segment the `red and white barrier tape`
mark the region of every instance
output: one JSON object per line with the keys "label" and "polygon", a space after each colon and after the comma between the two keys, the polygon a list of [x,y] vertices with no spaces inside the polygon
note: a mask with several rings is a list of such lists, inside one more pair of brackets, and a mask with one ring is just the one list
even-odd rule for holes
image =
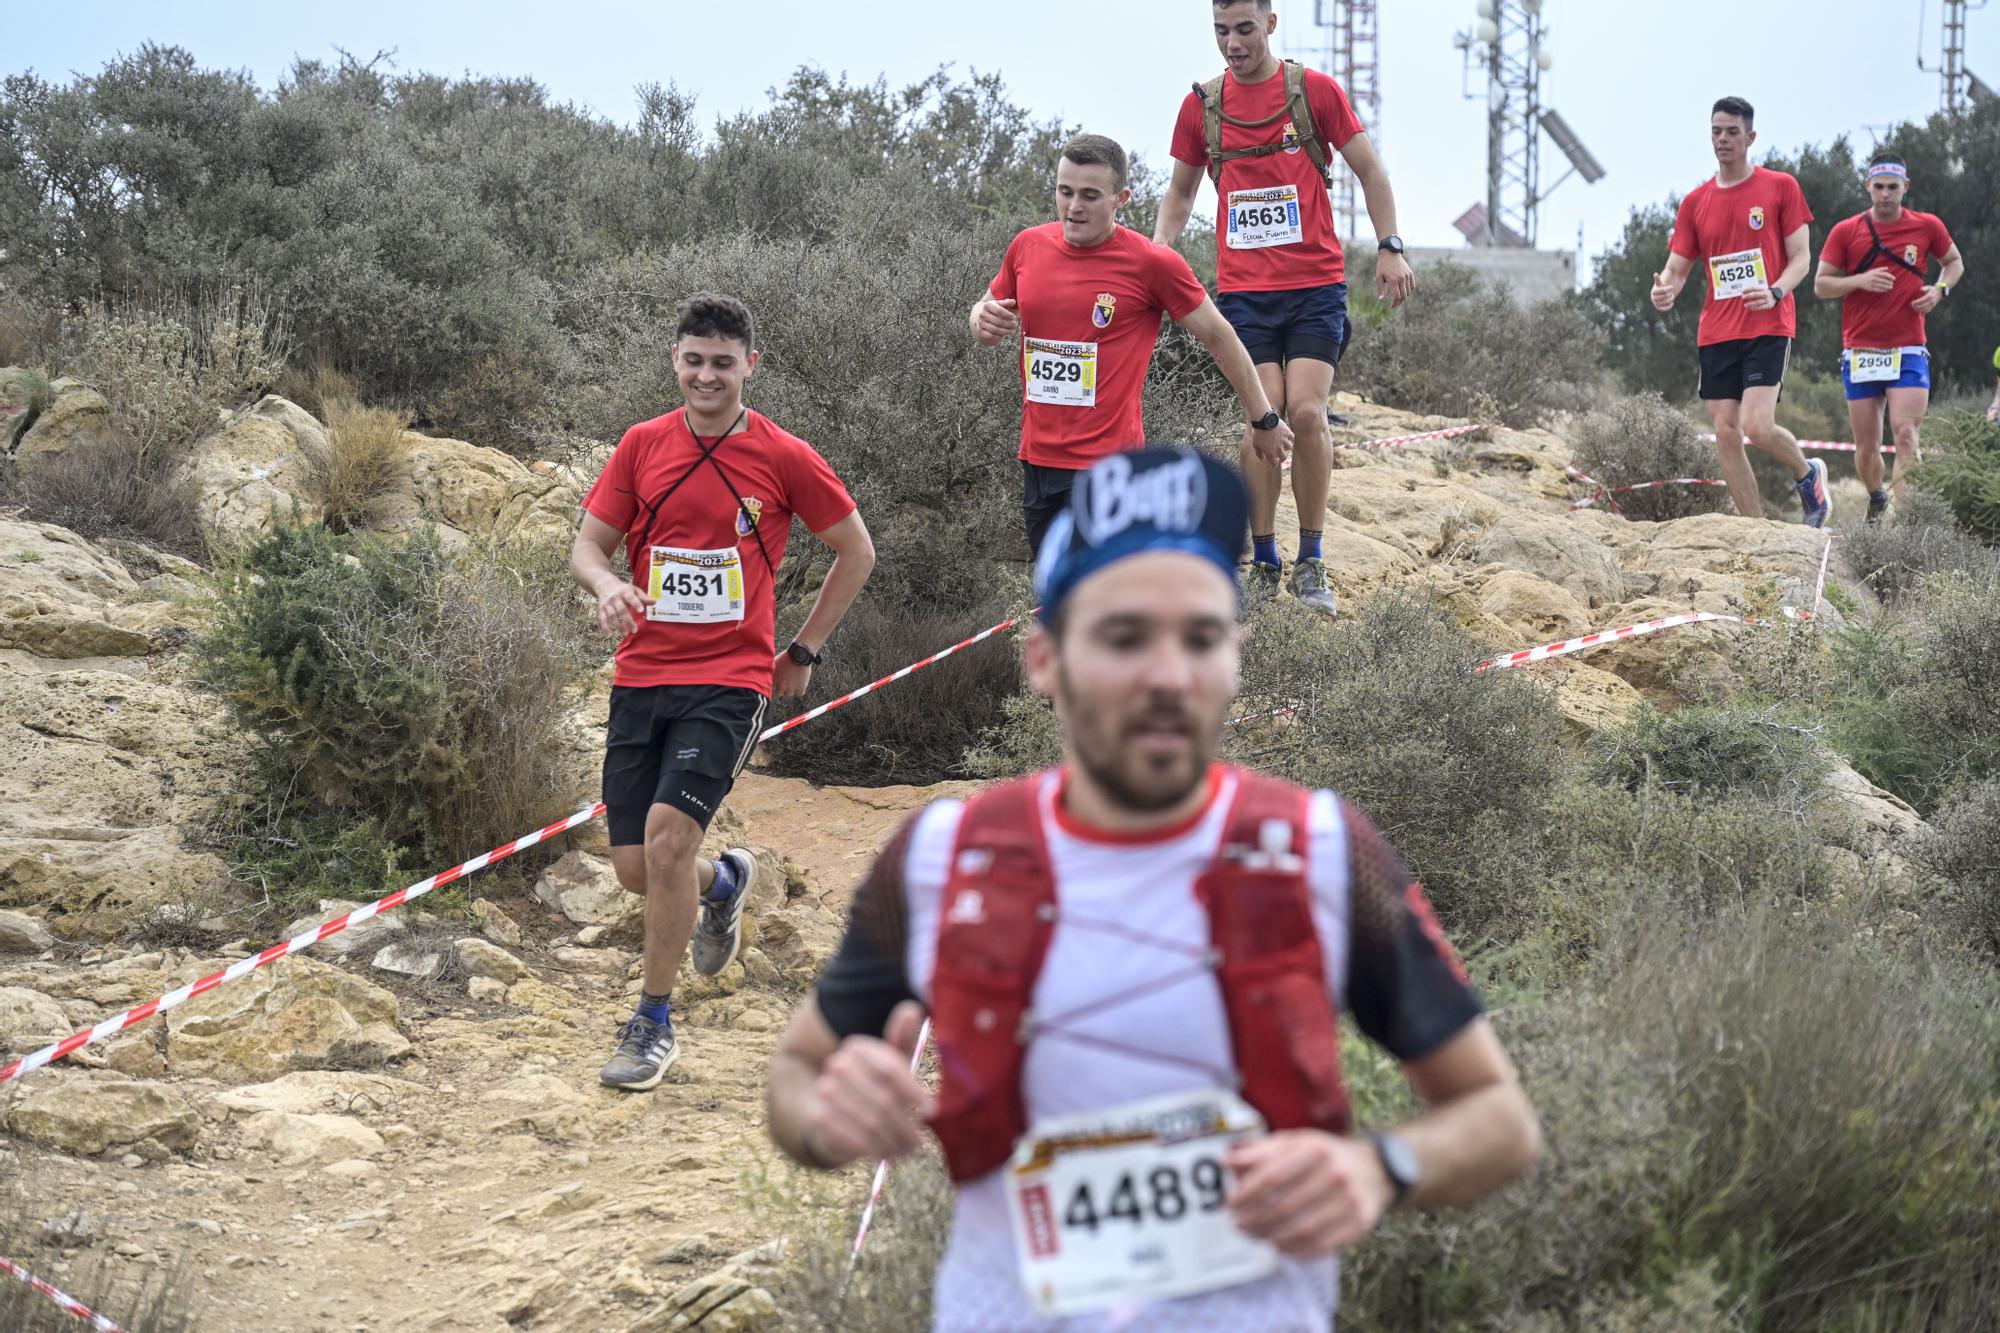
{"label": "red and white barrier tape", "polygon": [[0,1273],[9,1274],[50,1300],[65,1312],[80,1321],[88,1322],[91,1327],[104,1333],[126,1333],[122,1326],[105,1316],[97,1313],[70,1296],[11,1261],[0,1256]]}
{"label": "red and white barrier tape", "polygon": [[[606,806],[599,801],[559,821],[382,898],[172,992],[120,1013],[0,1069],[0,1086],[4,1086],[95,1041],[103,1040],[220,986],[291,955],[532,846],[591,821],[603,813]],[[760,743],[813,720],[1019,623],[1015,617],[862,688],[760,733]]]}
{"label": "red and white barrier tape", "polygon": [[1569,507],[1573,511],[1594,506],[1598,501],[1609,496],[1662,487],[1681,485],[1718,487],[1727,485],[1726,481],[1718,479],[1696,478],[1673,478],[1611,487],[1601,487],[1592,495],[1584,499],[1571,502]]}
{"label": "red and white barrier tape", "polygon": [[[1851,442],[1843,442],[1801,439],[1796,442],[1801,450],[1832,452],[1858,452],[1858,445]],[[1892,455],[1898,451],[1894,445],[1885,443],[1881,447],[1881,452]],[[1711,433],[1704,433],[1697,437],[1703,441],[1712,443],[1716,442],[1716,436]]]}
{"label": "red and white barrier tape", "polygon": [[[1592,498],[1606,493],[1608,489],[1600,482],[1571,464],[1564,464],[1564,471],[1571,479],[1591,487],[1595,493]],[[1611,513],[1622,514],[1622,510],[1615,501],[1607,500],[1607,507]],[[1573,509],[1580,506],[1572,505]]]}
{"label": "red and white barrier tape", "polygon": [[[1380,450],[1451,438],[1491,428],[1484,424],[1471,424],[1410,435],[1353,443],[1336,443],[1332,447],[1336,449],[1369,450]],[[1291,460],[1287,459],[1282,467],[1291,468]]]}
{"label": "red and white barrier tape", "polygon": [[1824,549],[1816,581],[1814,596],[1810,609],[1811,614],[1817,615],[1827,579],[1831,552],[1835,535],[1829,533]]}
{"label": "red and white barrier tape", "polygon": [[1020,617],[1011,618],[945,649],[827,703],[801,714],[767,730],[759,736],[760,743],[798,727],[943,659],[1016,626],[1023,619],[1034,614],[1031,610]]}

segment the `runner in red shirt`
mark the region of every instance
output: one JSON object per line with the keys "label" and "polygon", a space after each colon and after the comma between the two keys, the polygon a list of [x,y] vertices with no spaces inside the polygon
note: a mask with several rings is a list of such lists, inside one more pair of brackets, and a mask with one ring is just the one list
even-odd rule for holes
{"label": "runner in red shirt", "polygon": [[[642,1091],[656,1086],[679,1054],[667,1007],[683,954],[693,942],[693,964],[704,976],[720,973],[737,955],[743,909],[757,869],[748,851],[732,848],[712,863],[695,856],[704,832],[755,746],[770,695],[803,695],[823,645],[870,575],[875,557],[867,529],[843,485],[813,448],[742,405],[742,388],[758,363],[751,313],[734,298],[704,294],[690,300],[680,314],[672,356],[685,407],[628,429],[589,494],[570,560],[575,580],[597,598],[600,626],[620,638],[610,707],[603,784],[613,863],[622,887],[645,898],[644,966],[640,1006],[599,1078],[608,1086]],[[774,651],[774,589],[794,514],[835,554],[811,613],[783,654]],[[622,542],[636,583],[613,569],[609,558]]]}
{"label": "runner in red shirt", "polygon": [[1744,438],[1785,465],[1797,482],[1806,524],[1820,528],[1832,512],[1824,462],[1806,460],[1794,436],[1774,420],[1796,324],[1794,294],[1810,267],[1809,228],[1812,216],[1796,180],[1791,175],[1751,165],[1748,152],[1755,140],[1753,107],[1740,97],[1725,97],[1715,103],[1711,117],[1711,142],[1719,171],[1681,201],[1672,233],[1669,259],[1652,288],[1652,304],[1662,312],[1671,309],[1694,267],[1703,271],[1704,306],[1699,325],[1700,397],[1706,401],[1714,425],[1723,472],[1740,515],[1762,515],[1756,481],[1744,448]]}
{"label": "runner in red shirt", "polygon": [[1121,146],[1103,135],[1082,135],[1065,145],[1057,165],[1057,209],[1061,220],[1024,231],[1012,241],[996,277],[969,314],[972,334],[983,345],[1019,344],[1024,400],[1019,457],[1024,471],[1023,514],[1032,556],[1066,499],[1075,475],[1105,455],[1143,446],[1142,396],[1163,313],[1186,327],[1208,350],[1245,405],[1253,443],[1276,469],[1291,446],[1291,433],[1267,398],[1249,354],[1179,254],[1117,224],[1116,214],[1130,199],[1128,158]]}
{"label": "runner in red shirt", "polygon": [[[1300,601],[1329,616],[1336,610],[1320,551],[1332,465],[1326,403],[1349,333],[1343,255],[1322,166],[1338,153],[1359,180],[1379,243],[1377,294],[1394,307],[1406,300],[1416,284],[1397,233],[1395,202],[1388,175],[1339,84],[1328,76],[1281,62],[1271,44],[1277,21],[1270,0],[1233,0],[1213,5],[1214,35],[1228,67],[1218,82],[1198,86],[1182,103],[1172,139],[1173,177],[1161,205],[1154,240],[1165,245],[1177,240],[1188,222],[1203,173],[1211,175],[1217,190],[1217,303],[1257,362],[1267,395],[1282,404],[1298,440],[1291,482],[1302,533],[1289,588]],[[1242,466],[1251,491],[1253,551],[1245,594],[1256,601],[1274,596],[1284,579],[1274,534],[1280,469],[1253,456],[1247,441]],[[1293,111],[1292,85],[1302,79],[1304,116]],[[1210,113],[1216,113],[1217,152],[1209,151]]]}
{"label": "runner in red shirt", "polygon": [[[1902,207],[1910,183],[1906,165],[1896,157],[1881,157],[1867,168],[1866,183],[1872,208],[1836,224],[1827,238],[1814,282],[1814,294],[1821,299],[1842,298],[1842,376],[1857,450],[1856,469],[1870,494],[1867,522],[1877,522],[1889,503],[1882,452],[1884,399],[1896,445],[1895,487],[1899,499],[1906,484],[1906,471],[1920,453],[1919,428],[1927,408],[1931,381],[1924,320],[1962,278],[1965,264],[1940,218]],[[1942,265],[1938,281],[1927,285],[1925,276],[1932,258]]]}

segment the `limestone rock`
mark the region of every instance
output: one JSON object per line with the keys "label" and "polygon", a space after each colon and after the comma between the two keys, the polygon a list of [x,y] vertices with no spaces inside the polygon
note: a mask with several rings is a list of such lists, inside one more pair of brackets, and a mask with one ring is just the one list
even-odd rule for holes
{"label": "limestone rock", "polygon": [[1524,646],[1561,639],[1590,631],[1589,612],[1568,590],[1534,574],[1508,568],[1487,581],[1478,598],[1482,610],[1518,633]]}
{"label": "limestone rock", "polygon": [[268,1080],[296,1070],[381,1063],[408,1055],[411,1046],[396,1030],[400,1015],[396,997],[381,988],[313,959],[295,956],[196,999],[169,1012],[168,1060],[177,1075],[205,1075],[227,1080]]}
{"label": "limestone rock", "polygon": [[25,595],[46,594],[59,600],[85,603],[134,593],[138,584],[123,564],[70,530],[54,525],[0,517],[0,590]]}
{"label": "limestone rock", "polygon": [[53,946],[55,938],[35,919],[18,912],[0,911],[0,953],[39,953]]}
{"label": "limestone rock", "polygon": [[217,430],[194,445],[187,467],[200,495],[201,518],[205,529],[224,538],[238,539],[266,531],[276,523],[290,521],[295,511],[303,521],[317,521],[321,511],[313,477],[326,465],[330,451],[325,428],[300,406],[269,394],[253,406],[229,417]]}
{"label": "limestone rock", "polygon": [[195,1148],[200,1136],[200,1119],[172,1088],[159,1083],[94,1080],[29,1085],[6,1110],[5,1124],[10,1131],[33,1142],[68,1152],[97,1155],[111,1148],[156,1141],[167,1148],[183,1151]]}
{"label": "limestone rock", "polygon": [[108,400],[96,390],[74,379],[60,377],[49,385],[49,404],[22,438],[15,452],[16,464],[24,470],[31,470],[47,459],[61,454],[74,446],[108,442],[116,438]]}
{"label": "limestone rock", "polygon": [[[331,956],[370,955],[403,938],[409,930],[406,921],[399,915],[393,913],[377,916],[350,926],[313,946],[316,951]],[[287,939],[359,909],[365,904],[349,900],[323,899],[319,903],[319,912],[290,923],[284,933]]]}
{"label": "limestone rock", "polygon": [[704,1333],[766,1333],[782,1327],[783,1322],[774,1298],[766,1291],[725,1270],[682,1287],[665,1305],[629,1327],[629,1333],[669,1333],[673,1330],[700,1328]]}
{"label": "limestone rock", "polygon": [[390,531],[406,531],[429,521],[469,537],[566,543],[575,532],[578,492],[560,478],[544,476],[502,451],[456,440],[406,432],[412,466],[399,494],[393,494],[384,502],[381,526]]}
{"label": "limestone rock", "polygon": [[1564,515],[1550,515],[1521,511],[1506,512],[1481,536],[1472,549],[1475,560],[1497,564],[1541,578],[1565,589],[1589,608],[1614,603],[1623,597],[1623,582],[1618,563],[1610,550]]}
{"label": "limestone rock", "polygon": [[502,982],[490,977],[475,976],[468,979],[467,987],[468,997],[478,1002],[496,1004],[506,1002],[509,987]]}
{"label": "limestone rock", "polygon": [[460,966],[469,977],[488,977],[507,984],[521,980],[529,974],[526,965],[505,950],[487,941],[474,938],[466,938],[455,942],[454,949]]}
{"label": "limestone rock", "polygon": [[69,1035],[74,1026],[56,1000],[40,992],[20,987],[0,987],[0,1054],[19,1055],[37,1050]]}
{"label": "limestone rock", "polygon": [[588,1141],[592,1135],[589,1127],[590,1101],[553,1074],[528,1075],[497,1086],[480,1096],[480,1105],[495,1115],[485,1124],[485,1133],[494,1136],[525,1132],[564,1142]]}
{"label": "limestone rock", "polygon": [[1565,720],[1576,734],[1587,737],[1624,723],[1644,701],[1638,690],[1616,674],[1580,663],[1573,663],[1554,669],[1562,672],[1555,682],[1557,704]]}
{"label": "limestone rock", "polygon": [[445,966],[444,956],[439,952],[409,942],[394,942],[378,950],[371,959],[371,966],[377,970],[424,980],[437,976]]}
{"label": "limestone rock", "polygon": [[637,921],[643,914],[643,903],[638,895],[626,892],[620,885],[609,861],[572,850],[550,866],[536,883],[534,891],[538,899],[577,925],[618,926]]}
{"label": "limestone rock", "polygon": [[218,1112],[252,1115],[270,1112],[305,1115],[363,1110],[382,1111],[398,1100],[425,1095],[422,1085],[386,1075],[359,1072],[310,1070],[292,1073],[266,1083],[221,1091],[209,1102]]}
{"label": "limestone rock", "polygon": [[1851,816],[1859,832],[1868,842],[1877,846],[1894,843],[1925,831],[1928,826],[1914,808],[1900,798],[1874,785],[1843,761],[1835,761],[1826,773],[1825,782],[1829,797]]}
{"label": "limestone rock", "polygon": [[251,1116],[244,1126],[245,1145],[273,1154],[282,1165],[327,1164],[372,1156],[386,1148],[382,1135],[353,1117],[335,1114],[300,1114],[281,1111],[262,1111]]}
{"label": "limestone rock", "polygon": [[517,949],[522,943],[522,934],[520,928],[503,909],[491,901],[483,898],[472,901],[471,910],[474,918],[479,921],[482,934],[497,944]]}

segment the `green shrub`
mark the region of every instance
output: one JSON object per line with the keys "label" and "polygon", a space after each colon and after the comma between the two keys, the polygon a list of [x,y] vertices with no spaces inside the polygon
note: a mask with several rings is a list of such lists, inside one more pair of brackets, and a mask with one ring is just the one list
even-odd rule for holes
{"label": "green shrub", "polygon": [[[848,785],[922,784],[965,774],[964,756],[977,742],[997,710],[1022,690],[1019,654],[1002,638],[971,647],[943,663],[924,668],[886,688],[879,697],[865,697],[770,742],[766,754],[772,770],[816,781]],[[863,596],[829,642],[825,662],[815,670],[809,699],[779,702],[772,715],[773,723],[870,683],[1007,618],[997,604],[971,617],[893,613]]]}
{"label": "green shrub", "polygon": [[1843,562],[1885,602],[1898,603],[1911,595],[1927,577],[1937,574],[1989,575],[2000,568],[2000,556],[1957,526],[1947,501],[1931,490],[1912,488],[1884,522],[1856,525],[1843,531],[1836,551]]}
{"label": "green shrub", "polygon": [[1458,933],[1504,933],[1518,873],[1535,858],[1536,829],[1547,791],[1566,771],[1562,719],[1549,689],[1527,672],[1473,673],[1484,652],[1417,593],[1380,593],[1358,606],[1353,618],[1330,623],[1288,601],[1274,602],[1249,621],[1238,711],[1249,714],[1301,703],[1279,726],[1229,730],[1224,752],[1303,785],[1333,788],[1369,815],[1423,881],[1443,921]]}
{"label": "green shrub", "polygon": [[834,1199],[819,1198],[803,1219],[790,1219],[786,1231],[795,1238],[785,1279],[774,1293],[800,1333],[836,1333],[857,1328],[916,1330],[930,1327],[935,1276],[952,1223],[954,1192],[940,1157],[928,1154],[895,1163],[851,1281],[847,1278],[861,1202],[850,1189]]}
{"label": "green shrub", "polygon": [[[1460,265],[1444,263],[1425,269],[1418,297],[1394,312],[1358,301],[1355,341],[1343,361],[1343,382],[1374,399],[1412,411],[1464,417],[1494,412],[1505,425],[1520,427],[1538,424],[1556,413],[1589,407],[1600,391],[1599,356],[1604,339],[1570,300],[1548,299],[1522,308],[1508,291],[1487,285],[1477,273]],[[1354,273],[1350,288],[1372,289],[1372,273]]]}
{"label": "green shrub", "polygon": [[[1680,478],[1720,478],[1719,463],[1714,444],[1701,440],[1692,419],[1654,393],[1618,399],[1606,409],[1582,417],[1571,434],[1575,466],[1607,486]],[[1637,520],[1663,521],[1695,514],[1726,511],[1731,506],[1726,488],[1672,485],[1610,497],[1627,517]]]}
{"label": "green shrub", "polygon": [[1813,731],[1798,724],[1789,711],[1774,706],[1725,705],[1691,705],[1666,713],[1648,707],[1596,738],[1599,778],[1634,792],[1651,785],[1667,791],[1694,796],[1748,793],[1799,811],[1818,794],[1825,765]]}
{"label": "green shrub", "polygon": [[[1549,1155],[1535,1175],[1469,1211],[1392,1216],[1350,1263],[1340,1319],[1345,1329],[1597,1329],[1607,1307],[1690,1306],[1689,1323],[1636,1322],[1633,1327],[1733,1327],[1718,1317],[1734,1310],[1758,1330],[1979,1326],[1964,1319],[1994,1287],[2000,1220],[1990,1206],[2000,1145],[2000,1082],[1991,1056],[1996,998],[1990,974],[1898,956],[1844,922],[1759,908],[1691,921],[1664,895],[1627,914],[1612,945],[1571,991],[1502,1015],[1502,1035],[1544,1122]],[[1959,1321],[1897,1324],[1884,1310],[1958,1311]]]}
{"label": "green shrub", "polygon": [[1960,525],[1988,545],[2000,545],[2000,425],[1986,420],[1982,412],[1966,412],[1930,420],[1925,436],[1926,454],[1914,475],[1917,484],[1943,497]]}
{"label": "green shrub", "polygon": [[0,503],[18,504],[31,520],[55,524],[90,539],[130,538],[160,550],[192,558],[204,554],[198,488],[180,466],[181,459],[163,451],[145,452],[124,441],[77,442],[60,453],[38,456],[30,469],[0,472]]}
{"label": "green shrub", "polygon": [[1929,830],[1916,842],[1914,858],[1945,882],[1945,894],[1955,931],[1993,956],[2000,957],[2000,778],[1987,778],[1935,813]]}
{"label": "green shrub", "polygon": [[427,532],[400,544],[365,538],[351,548],[322,527],[280,527],[253,543],[219,576],[223,595],[199,650],[201,674],[270,750],[267,762],[294,775],[302,812],[374,817],[389,841],[447,851],[483,850],[543,823],[581,798],[579,765],[569,751],[563,694],[585,666],[554,621],[575,612],[570,602],[537,601],[533,588],[481,553],[455,559]]}
{"label": "green shrub", "polygon": [[334,397],[324,400],[322,409],[329,446],[314,484],[322,499],[324,524],[337,533],[364,529],[411,470],[411,454],[404,415],[391,410],[368,407],[351,398]]}

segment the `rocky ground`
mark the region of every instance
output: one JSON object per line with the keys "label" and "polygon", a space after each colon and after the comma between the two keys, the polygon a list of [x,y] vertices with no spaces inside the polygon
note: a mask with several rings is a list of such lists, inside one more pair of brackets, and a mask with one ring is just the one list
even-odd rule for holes
{"label": "rocky ground", "polygon": [[[85,1298],[111,1302],[174,1273],[198,1327],[221,1329],[768,1328],[780,1319],[763,1287],[809,1188],[844,1206],[864,1182],[802,1183],[773,1161],[761,1133],[761,1072],[787,1012],[836,941],[847,891],[890,830],[937,789],[823,788],[752,774],[734,794],[716,835],[759,852],[747,952],[723,977],[683,987],[682,1063],[651,1095],[601,1090],[594,1075],[631,1003],[636,904],[615,887],[597,828],[586,828],[530,887],[495,879],[473,922],[407,910],[218,990],[0,1094],[0,1212],[15,1219],[2,1251]],[[10,1057],[224,966],[253,942],[195,952],[149,946],[147,927],[228,878],[227,868],[185,838],[240,775],[242,750],[180,656],[202,596],[193,565],[0,515],[0,1053]],[[1340,456],[1325,554],[1343,600],[1389,584],[1417,583],[1500,650],[1691,609],[1764,613],[1809,601],[1825,539],[1794,524],[1707,516],[1654,525],[1567,507],[1566,448],[1554,433],[1500,431],[1482,440]],[[385,511],[397,526],[433,519],[469,536],[566,534],[574,499],[570,478],[459,442],[421,440],[408,496]],[[270,398],[229,423],[201,452],[217,532],[253,531],[296,495],[318,424],[290,404]],[[1595,731],[1707,664],[1733,627],[1698,627],[1543,666],[1579,734]],[[1915,814],[1843,771],[1841,799],[1866,812],[1872,856],[1916,828]],[[1343,400],[1358,440],[1448,425]],[[90,413],[72,389],[20,444],[49,450]],[[1835,569],[1836,596],[1854,615],[1872,614],[1869,596]],[[594,748],[600,698],[578,706],[578,754]],[[1287,500],[1279,526],[1287,550],[1297,529]]]}

